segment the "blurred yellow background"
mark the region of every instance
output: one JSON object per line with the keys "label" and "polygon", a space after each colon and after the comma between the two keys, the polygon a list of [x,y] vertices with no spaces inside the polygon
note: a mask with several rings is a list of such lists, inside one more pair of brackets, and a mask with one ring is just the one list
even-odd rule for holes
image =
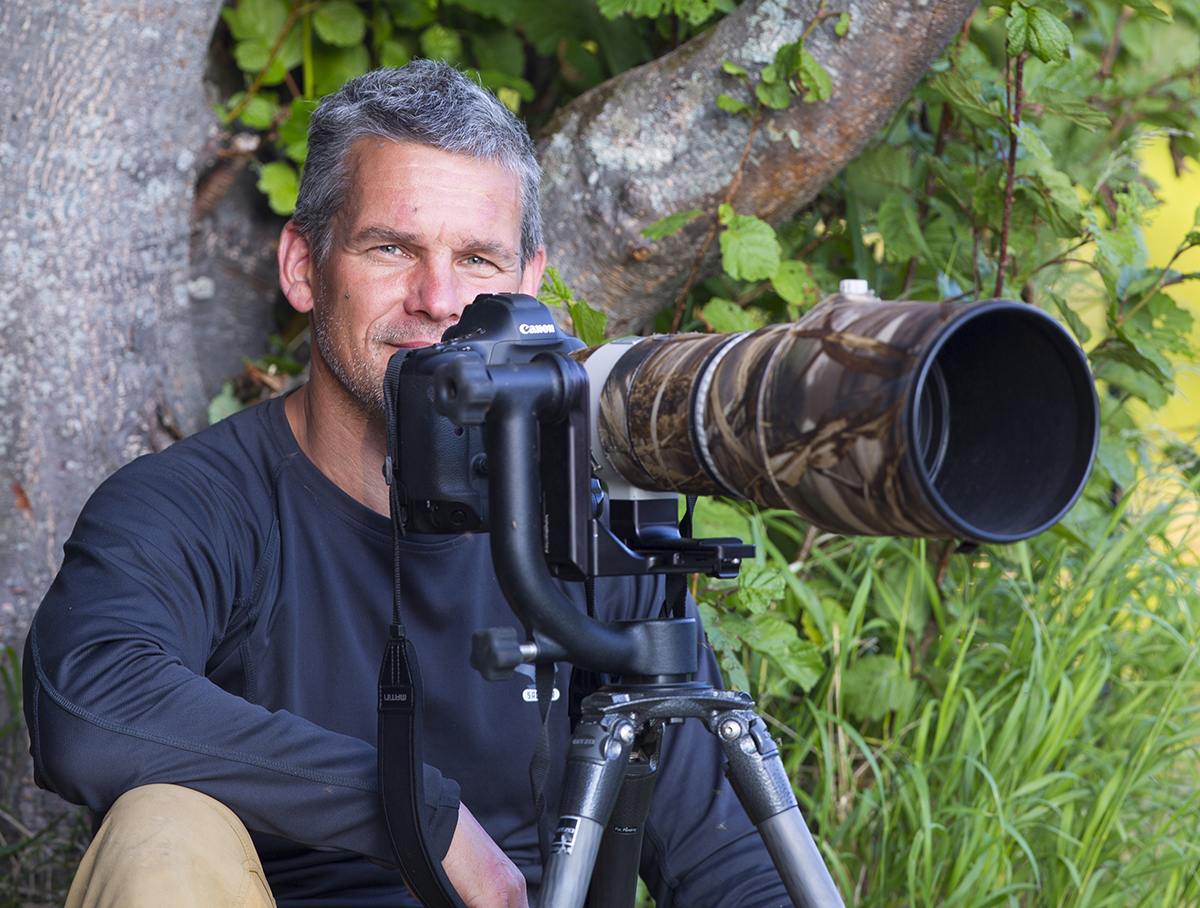
{"label": "blurred yellow background", "polygon": [[[1149,146],[1142,155],[1144,172],[1159,185],[1158,195],[1165,201],[1144,233],[1153,265],[1165,266],[1182,239],[1192,229],[1200,200],[1200,168],[1193,164],[1191,171],[1176,177],[1166,142],[1162,141]],[[1147,416],[1146,421],[1177,433],[1185,439],[1192,439],[1200,429],[1200,373],[1195,366],[1182,364],[1176,375],[1178,391],[1164,408]],[[1187,281],[1168,288],[1167,293],[1181,305],[1187,307],[1196,320],[1192,334],[1193,344],[1200,350],[1200,281]],[[1174,269],[1183,272],[1200,272],[1200,248],[1192,248],[1175,262]]]}

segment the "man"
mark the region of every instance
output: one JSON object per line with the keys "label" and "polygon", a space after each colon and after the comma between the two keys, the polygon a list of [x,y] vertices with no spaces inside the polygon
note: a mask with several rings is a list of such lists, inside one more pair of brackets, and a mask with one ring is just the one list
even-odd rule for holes
{"label": "man", "polygon": [[[26,648],[26,706],[39,784],[106,816],[72,889],[69,907],[147,904],[357,906],[410,904],[393,863],[376,791],[375,684],[390,615],[392,580],[381,378],[394,351],[435,342],[479,292],[537,292],[545,264],[537,202],[538,169],[527,133],[496,100],[449,67],[423,61],[360,77],[323,102],[312,121],[308,159],[295,217],[284,229],[279,248],[280,284],[293,307],[310,314],[314,340],[311,380],[288,398],[263,403],[120,471],[96,491],[66,546],[64,566],[35,617]],[[523,674],[506,683],[486,683],[466,665],[473,630],[516,621],[496,585],[485,536],[410,537],[402,541],[405,624],[425,669],[427,820],[448,877],[471,906],[522,906],[541,869],[527,771],[541,722]],[[641,870],[660,905],[785,905],[779,878],[720,772],[718,749],[698,725],[669,733]],[[621,578],[598,584],[599,618],[649,617],[662,601],[660,585],[646,579]],[[553,754],[565,754],[568,725],[564,696],[550,709]],[[553,798],[563,775],[559,758],[545,786]],[[570,668],[560,665],[555,685],[564,693]],[[709,653],[704,677],[717,678]]]}

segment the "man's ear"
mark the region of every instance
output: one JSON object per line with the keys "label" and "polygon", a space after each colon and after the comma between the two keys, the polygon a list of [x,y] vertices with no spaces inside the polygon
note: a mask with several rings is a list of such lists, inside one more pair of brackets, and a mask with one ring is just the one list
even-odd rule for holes
{"label": "man's ear", "polygon": [[307,238],[293,220],[289,220],[284,226],[280,238],[278,252],[279,278],[281,287],[290,304],[299,312],[304,313],[311,311],[314,303],[315,266],[313,260],[312,250]]}
{"label": "man's ear", "polygon": [[518,291],[525,294],[536,297],[540,288],[546,265],[546,250],[542,244],[531,261],[523,269]]}

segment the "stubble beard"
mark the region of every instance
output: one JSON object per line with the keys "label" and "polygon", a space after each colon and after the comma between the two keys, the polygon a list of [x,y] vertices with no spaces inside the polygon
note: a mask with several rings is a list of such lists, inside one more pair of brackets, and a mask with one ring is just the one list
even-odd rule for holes
{"label": "stubble beard", "polygon": [[[338,336],[349,337],[351,332],[341,319],[331,311],[335,308],[324,298],[313,310],[311,321],[313,339],[323,363],[358,409],[369,418],[382,418],[386,415],[382,372],[377,372],[376,360],[357,357],[348,360],[340,355],[336,348],[334,338]],[[423,345],[439,342],[440,337],[431,336],[436,329],[420,330],[420,326],[413,326],[410,330],[381,328],[373,332],[369,339],[378,351],[391,350],[384,345],[407,346],[417,342]]]}

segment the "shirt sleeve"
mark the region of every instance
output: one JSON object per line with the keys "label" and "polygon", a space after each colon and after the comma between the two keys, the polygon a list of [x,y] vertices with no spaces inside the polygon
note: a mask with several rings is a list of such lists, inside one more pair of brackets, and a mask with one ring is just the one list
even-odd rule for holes
{"label": "shirt sleeve", "polygon": [[[200,790],[232,808],[250,829],[316,847],[355,851],[382,863],[394,863],[378,801],[376,748],[362,740],[330,731],[285,710],[272,712],[221,688],[204,676],[208,660],[255,602],[277,531],[271,521],[235,523],[227,515],[257,513],[249,502],[224,499],[235,494],[218,482],[206,487],[143,458],[105,482],[85,508],[65,549],[65,563],[37,612],[25,645],[25,708],[38,785],[103,814],[124,791],[149,783],[174,783]],[[458,785],[426,767],[427,818],[434,847],[447,851],[457,821]]]}

